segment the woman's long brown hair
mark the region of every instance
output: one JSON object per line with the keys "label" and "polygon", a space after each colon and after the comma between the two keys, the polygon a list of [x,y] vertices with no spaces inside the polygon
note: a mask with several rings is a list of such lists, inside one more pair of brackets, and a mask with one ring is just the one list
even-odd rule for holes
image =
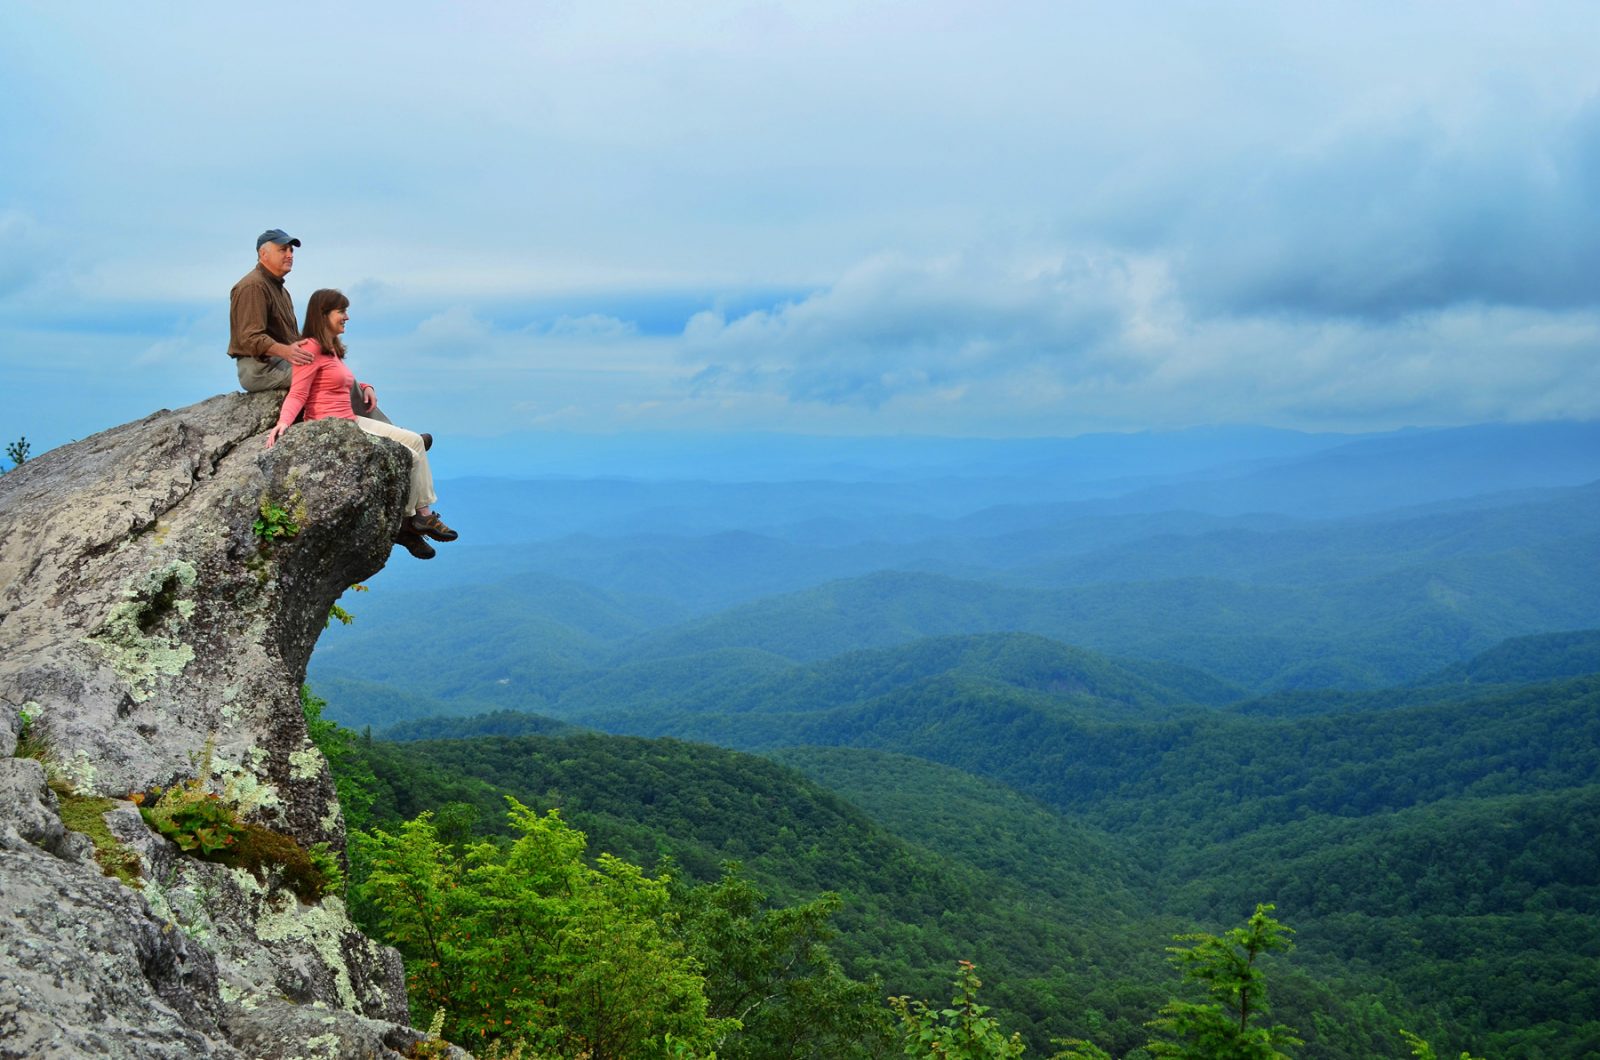
{"label": "woman's long brown hair", "polygon": [[307,306],[301,337],[315,339],[326,353],[330,353],[342,359],[346,352],[342,339],[331,332],[328,321],[329,314],[334,311],[348,309],[350,302],[338,289],[317,289],[311,296]]}

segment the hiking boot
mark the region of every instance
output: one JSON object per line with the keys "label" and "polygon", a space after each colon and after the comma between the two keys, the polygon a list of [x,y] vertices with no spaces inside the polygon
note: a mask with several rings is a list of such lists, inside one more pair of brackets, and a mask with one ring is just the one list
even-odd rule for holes
{"label": "hiking boot", "polygon": [[433,442],[433,437],[430,433],[422,432],[420,436],[422,439],[425,451],[430,450]]}
{"label": "hiking boot", "polygon": [[409,520],[409,527],[415,532],[432,538],[437,541],[446,542],[454,541],[459,537],[458,533],[443,523],[439,516],[436,512],[430,512],[426,517],[413,515]]}
{"label": "hiking boot", "polygon": [[419,534],[408,528],[403,528],[396,537],[394,542],[405,548],[413,557],[423,560],[431,559],[436,556],[436,550]]}

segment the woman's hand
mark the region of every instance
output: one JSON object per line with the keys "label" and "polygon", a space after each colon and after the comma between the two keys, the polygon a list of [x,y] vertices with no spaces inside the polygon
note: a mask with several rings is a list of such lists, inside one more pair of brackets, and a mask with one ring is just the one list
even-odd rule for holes
{"label": "woman's hand", "polygon": [[359,387],[369,411],[377,409],[377,403],[373,386],[360,382]]}
{"label": "woman's hand", "polygon": [[266,442],[266,448],[272,448],[277,440],[282,436],[283,432],[287,429],[285,425],[277,425],[269,433]]}

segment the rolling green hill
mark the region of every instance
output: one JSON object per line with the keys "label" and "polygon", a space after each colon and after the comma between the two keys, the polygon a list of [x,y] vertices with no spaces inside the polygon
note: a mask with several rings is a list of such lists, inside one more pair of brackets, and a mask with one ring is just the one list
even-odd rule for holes
{"label": "rolling green hill", "polygon": [[803,666],[755,649],[734,649],[635,663],[573,687],[548,709],[563,717],[599,728],[645,734],[668,732],[677,721],[698,714],[723,716],[750,713],[798,716],[844,708],[938,676],[960,675],[973,680],[1037,692],[1095,715],[1152,717],[1195,704],[1217,705],[1237,700],[1243,691],[1195,671],[1172,665],[1116,660],[1029,634],[1004,633],[927,638],[891,648],[857,651]]}
{"label": "rolling green hill", "polygon": [[1462,685],[1512,684],[1600,673],[1600,629],[1544,634],[1510,639],[1464,662],[1446,668],[1418,683],[1426,685]]}

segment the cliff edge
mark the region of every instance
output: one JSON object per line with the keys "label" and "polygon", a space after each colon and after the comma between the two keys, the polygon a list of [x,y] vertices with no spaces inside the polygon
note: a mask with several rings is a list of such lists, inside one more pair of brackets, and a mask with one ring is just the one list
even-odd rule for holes
{"label": "cliff edge", "polygon": [[[308,739],[298,695],[312,649],[340,593],[383,568],[400,515],[411,457],[401,446],[369,440],[354,424],[335,420],[302,424],[269,451],[262,436],[275,420],[280,395],[229,394],[129,423],[45,454],[0,477],[0,1057],[389,1057],[421,1037],[409,1027],[399,956],[356,931],[336,893],[305,900],[271,864],[253,871],[197,859],[148,826],[127,794],[186,784],[216,793],[241,819],[341,856],[346,835],[325,761]],[[91,805],[133,870],[131,885],[103,874],[93,842],[60,822],[63,803]],[[37,753],[13,758],[22,735]],[[89,796],[113,799],[102,815]]]}

